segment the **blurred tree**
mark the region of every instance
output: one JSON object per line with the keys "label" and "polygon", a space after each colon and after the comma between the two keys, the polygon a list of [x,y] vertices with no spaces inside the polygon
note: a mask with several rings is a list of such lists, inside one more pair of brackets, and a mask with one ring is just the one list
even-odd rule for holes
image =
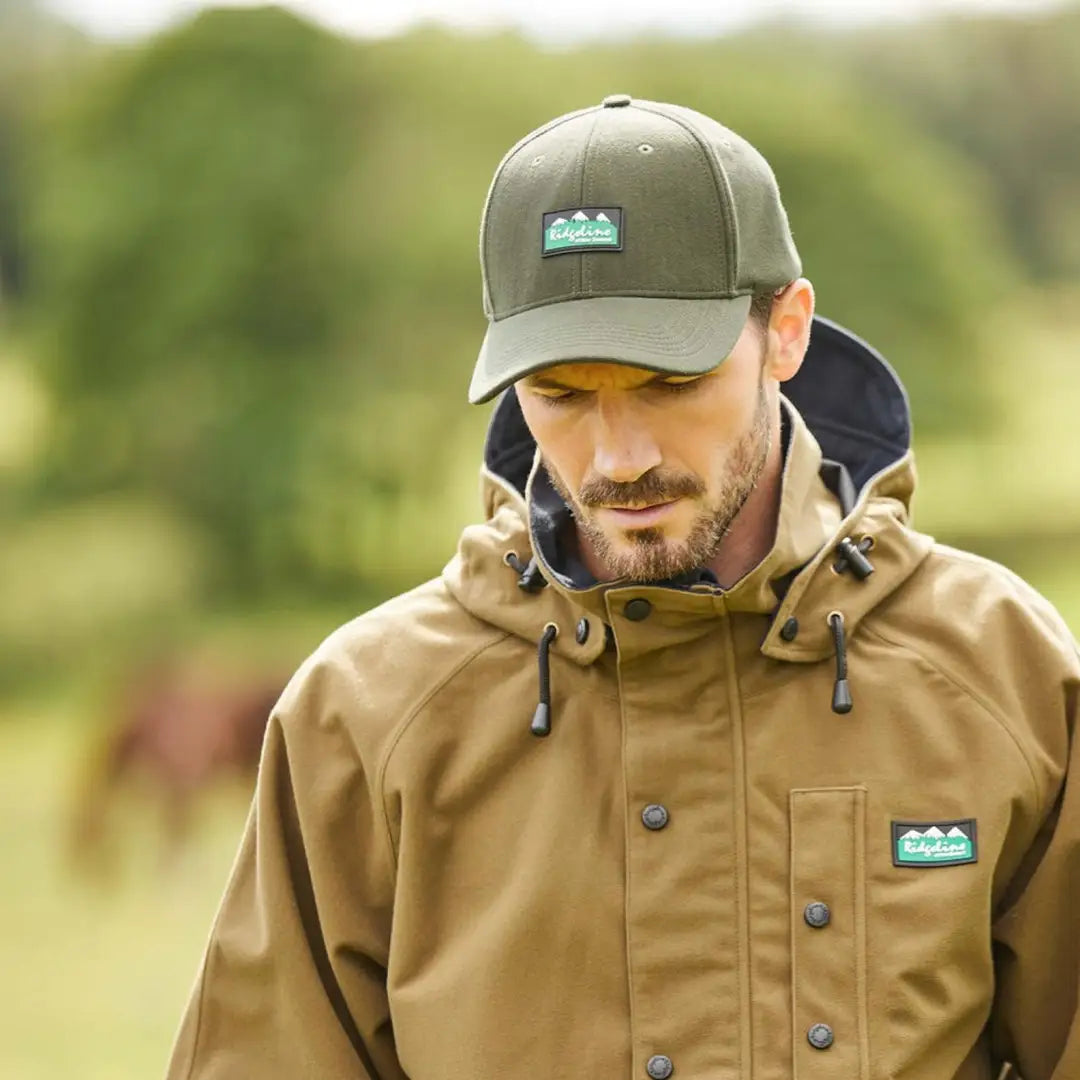
{"label": "blurred tree", "polygon": [[5,309],[8,303],[17,296],[21,288],[23,273],[23,257],[21,239],[17,226],[16,167],[14,145],[16,141],[13,129],[13,123],[0,109],[0,310]]}
{"label": "blurred tree", "polygon": [[61,71],[71,75],[77,67],[75,58],[87,50],[81,35],[62,21],[41,10],[33,0],[0,0],[0,318],[11,314],[11,303],[21,292],[25,281],[27,255],[21,228],[22,206],[27,200],[23,193],[23,165],[33,105],[45,91],[62,81]]}
{"label": "blurred tree", "polygon": [[997,205],[1012,244],[1036,279],[1080,277],[1080,6],[1072,4],[1062,10],[1034,17],[954,18],[836,43],[836,60],[847,65],[877,99],[903,109],[919,125],[965,153],[984,170],[994,189]]}
{"label": "blurred tree", "polygon": [[353,155],[363,146],[361,116],[349,92],[352,57],[340,41],[280,11],[221,11],[208,14],[130,56],[116,56],[59,123],[52,152],[39,163],[44,189],[39,200],[40,302],[49,337],[44,368],[64,413],[45,472],[50,492],[64,497],[118,488],[142,489],[172,501],[218,538],[229,583],[241,591],[265,585],[267,574],[286,575],[295,567],[289,531],[284,525],[299,450],[334,388],[330,379],[336,313],[348,302],[349,257],[337,240],[342,210],[332,196]]}
{"label": "blurred tree", "polygon": [[863,333],[897,363],[909,384],[923,428],[971,425],[980,417],[977,370],[980,305],[1016,280],[994,230],[980,179],[965,163],[884,106],[866,104],[857,84],[834,70],[776,62],[792,51],[769,34],[700,45],[655,43],[563,53],[543,51],[510,34],[467,39],[428,29],[382,43],[346,43],[275,9],[213,11],[133,52],[117,54],[43,130],[35,171],[34,249],[40,268],[31,297],[42,333],[38,353],[61,417],[39,479],[43,502],[121,491],[162,499],[217,545],[217,590],[262,594],[281,587],[336,590],[363,580],[389,590],[434,569],[451,544],[445,482],[461,460],[464,390],[483,328],[476,251],[479,212],[490,177],[504,149],[541,121],[617,90],[687,103],[729,124],[761,147],[777,169],[807,271],[819,288],[821,308]]}

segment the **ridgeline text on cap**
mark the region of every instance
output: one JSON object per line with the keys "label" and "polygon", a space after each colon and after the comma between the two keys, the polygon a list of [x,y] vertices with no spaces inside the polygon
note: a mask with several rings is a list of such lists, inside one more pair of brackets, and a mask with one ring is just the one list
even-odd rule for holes
{"label": "ridgeline text on cap", "polygon": [[753,295],[778,290],[800,276],[801,266],[771,167],[756,149],[729,129],[692,109],[613,94],[598,105],[559,117],[520,140],[501,161],[490,188],[481,225],[480,249],[487,330],[468,393],[472,402],[485,401],[525,375],[560,362],[595,360],[616,362],[674,374],[701,374],[714,368],[729,354],[744,327]]}

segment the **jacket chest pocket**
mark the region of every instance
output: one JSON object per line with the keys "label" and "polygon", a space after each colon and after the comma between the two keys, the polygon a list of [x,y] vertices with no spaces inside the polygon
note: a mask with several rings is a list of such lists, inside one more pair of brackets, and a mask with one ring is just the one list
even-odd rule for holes
{"label": "jacket chest pocket", "polygon": [[866,790],[860,787],[791,790],[789,800],[791,851],[791,929],[793,1053],[793,1080],[869,1080],[866,948]]}

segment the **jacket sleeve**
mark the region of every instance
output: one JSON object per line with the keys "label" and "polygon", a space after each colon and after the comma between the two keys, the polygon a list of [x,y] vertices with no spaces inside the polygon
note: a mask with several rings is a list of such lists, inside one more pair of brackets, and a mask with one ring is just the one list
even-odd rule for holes
{"label": "jacket sleeve", "polygon": [[995,1057],[1012,1063],[1023,1080],[1075,1080],[1080,1077],[1080,740],[1077,729],[1080,687],[1076,648],[1069,640],[1066,678],[1055,690],[1054,716],[1042,716],[1046,756],[1057,763],[1059,782],[1050,796],[1046,819],[1013,878],[993,927],[996,974],[995,1008],[991,1026]]}
{"label": "jacket sleeve", "polygon": [[385,983],[393,889],[389,838],[369,762],[365,762],[346,721],[355,726],[355,671],[343,660],[310,660],[293,679],[268,721],[254,798],[241,845],[174,1048],[166,1080],[293,1080],[308,1077],[396,1080],[406,1077],[395,1055]]}

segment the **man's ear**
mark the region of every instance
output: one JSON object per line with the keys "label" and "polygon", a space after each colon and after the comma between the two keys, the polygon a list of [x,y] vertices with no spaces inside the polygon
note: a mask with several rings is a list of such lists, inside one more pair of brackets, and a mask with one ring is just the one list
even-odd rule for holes
{"label": "man's ear", "polygon": [[809,280],[800,278],[787,286],[775,296],[767,333],[767,374],[781,383],[791,379],[798,371],[804,359],[809,343],[815,300],[813,287]]}

